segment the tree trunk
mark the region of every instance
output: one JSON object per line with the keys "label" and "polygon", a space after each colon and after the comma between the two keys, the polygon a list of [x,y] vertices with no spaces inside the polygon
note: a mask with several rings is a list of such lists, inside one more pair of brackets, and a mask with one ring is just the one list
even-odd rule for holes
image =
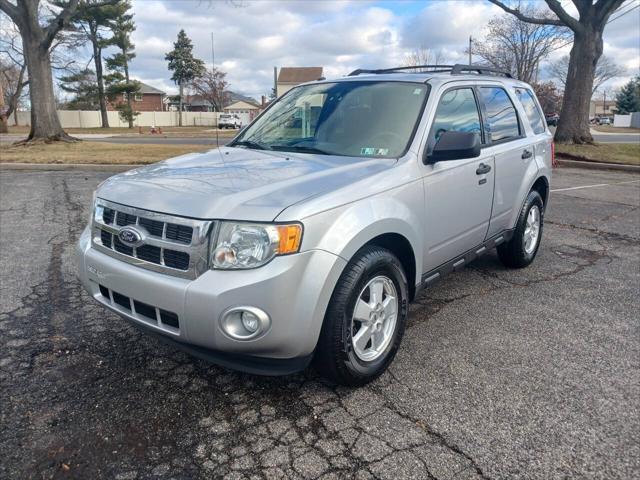
{"label": "tree trunk", "polygon": [[179,126],[182,127],[182,120],[183,100],[183,85],[181,81],[179,84]]}
{"label": "tree trunk", "polygon": [[27,141],[38,140],[52,141],[57,140],[75,140],[63,130],[57,113],[53,85],[50,53],[47,48],[42,48],[40,42],[28,34],[30,29],[24,29],[22,36],[24,54],[29,74],[29,91],[31,107],[31,127]]}
{"label": "tree trunk", "polygon": [[[132,129],[134,125],[133,124],[133,118],[131,104],[131,97],[133,92],[129,91],[127,95],[127,102],[129,113],[128,128]],[[128,67],[128,63],[126,55],[126,50],[122,51],[124,58],[124,68],[126,84],[129,85],[130,81]]]}
{"label": "tree trunk", "polygon": [[585,24],[585,31],[574,34],[574,42],[571,51],[561,113],[554,139],[557,143],[566,144],[574,144],[592,143],[593,139],[590,132],[589,115],[595,68],[603,50],[603,41],[601,32]]}
{"label": "tree trunk", "polygon": [[5,104],[4,103],[4,94],[2,84],[0,84],[0,133],[8,133],[8,124],[7,119],[9,115],[4,108]]}
{"label": "tree trunk", "polygon": [[90,26],[92,38],[91,39],[93,47],[93,52],[97,83],[99,101],[99,105],[101,116],[101,124],[102,128],[109,128],[109,124],[107,111],[107,107],[104,88],[104,84],[102,60],[102,48],[98,45],[97,26],[94,33],[94,27]]}

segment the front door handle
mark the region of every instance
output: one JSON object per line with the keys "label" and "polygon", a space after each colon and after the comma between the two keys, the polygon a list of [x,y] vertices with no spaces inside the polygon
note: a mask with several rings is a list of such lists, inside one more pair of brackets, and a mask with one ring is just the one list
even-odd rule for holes
{"label": "front door handle", "polygon": [[522,154],[521,158],[523,159],[527,159],[532,157],[533,155],[533,153],[529,150],[525,149]]}
{"label": "front door handle", "polygon": [[476,171],[477,176],[478,175],[481,175],[489,173],[491,170],[491,166],[487,164],[481,163],[480,163]]}

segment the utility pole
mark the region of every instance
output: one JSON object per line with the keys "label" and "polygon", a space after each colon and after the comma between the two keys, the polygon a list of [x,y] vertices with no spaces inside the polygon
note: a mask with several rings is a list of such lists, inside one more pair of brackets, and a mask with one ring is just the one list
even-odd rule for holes
{"label": "utility pole", "polygon": [[273,75],[273,85],[275,98],[277,98],[277,66],[274,66]]}
{"label": "utility pole", "polygon": [[469,39],[468,54],[468,58],[469,56],[468,63],[470,65],[472,65],[472,37],[470,34]]}

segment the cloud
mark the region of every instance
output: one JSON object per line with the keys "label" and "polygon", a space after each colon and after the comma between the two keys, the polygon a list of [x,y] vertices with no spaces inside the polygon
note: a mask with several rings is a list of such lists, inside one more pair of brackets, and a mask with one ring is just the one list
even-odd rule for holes
{"label": "cloud", "polygon": [[[137,56],[131,64],[132,76],[171,93],[177,92],[163,55],[172,49],[179,29],[184,29],[193,42],[196,56],[211,64],[211,33],[213,33],[216,65],[227,71],[231,90],[258,98],[271,90],[273,79],[273,66],[323,66],[327,78],[342,76],[357,68],[387,67],[401,64],[406,54],[422,46],[442,53],[447,62],[466,62],[466,50],[469,35],[481,39],[487,20],[503,11],[487,2],[447,1],[414,2],[359,0],[351,1],[241,0],[239,9],[234,3],[211,0],[133,0],[133,8],[137,29],[133,35]],[[640,10],[636,10],[612,23],[605,33],[605,54],[637,71],[639,60],[638,29]],[[556,55],[568,54],[568,49]]]}

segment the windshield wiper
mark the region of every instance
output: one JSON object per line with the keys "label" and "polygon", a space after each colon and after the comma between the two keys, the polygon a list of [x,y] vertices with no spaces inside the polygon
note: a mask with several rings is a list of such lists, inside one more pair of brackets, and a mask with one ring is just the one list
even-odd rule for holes
{"label": "windshield wiper", "polygon": [[238,141],[234,142],[232,146],[242,146],[246,147],[250,149],[263,150],[267,150],[271,149],[271,148],[258,142],[253,141],[249,140],[240,140],[242,141]]}
{"label": "windshield wiper", "polygon": [[332,153],[321,149],[316,147],[299,145],[272,145],[270,149],[274,150],[289,151],[307,153],[314,153],[327,155],[331,155]]}

